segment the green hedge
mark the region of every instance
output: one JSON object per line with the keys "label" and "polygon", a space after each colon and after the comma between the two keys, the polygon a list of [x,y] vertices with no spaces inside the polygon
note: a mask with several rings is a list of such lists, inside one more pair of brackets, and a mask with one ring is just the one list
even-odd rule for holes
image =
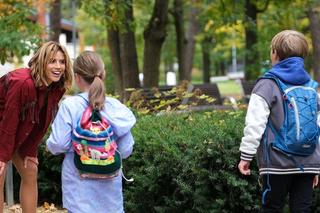
{"label": "green hedge", "polygon": [[[239,160],[239,146],[243,132],[245,112],[240,110],[227,112],[222,111],[216,112],[202,112],[187,114],[175,114],[159,116],[152,115],[140,116],[137,123],[132,131],[135,139],[134,153],[124,161],[124,171],[126,176],[135,178],[134,183],[124,183],[125,208],[128,213],[147,212],[240,212],[259,212],[261,196],[261,190],[258,183],[258,170],[254,160],[251,166],[252,176],[245,177],[239,174],[237,167]],[[61,192],[60,169],[63,156],[53,156],[44,150],[44,143],[39,151],[39,198],[40,204],[45,201],[57,204],[61,203]],[[313,201],[314,205],[313,212],[320,212],[320,196],[319,189],[317,189]],[[15,184],[16,197],[18,190],[18,184]]]}
{"label": "green hedge", "polygon": [[158,116],[145,116],[140,118],[133,131],[136,143],[133,155],[129,159],[124,161],[124,170],[127,176],[134,177],[135,181],[125,185],[126,212],[257,212],[259,208],[259,193],[257,169],[254,162],[252,166],[254,172],[250,177],[244,178],[240,175],[237,169],[239,158],[239,144],[241,139],[244,122],[244,112],[223,112],[219,111],[189,114]]}

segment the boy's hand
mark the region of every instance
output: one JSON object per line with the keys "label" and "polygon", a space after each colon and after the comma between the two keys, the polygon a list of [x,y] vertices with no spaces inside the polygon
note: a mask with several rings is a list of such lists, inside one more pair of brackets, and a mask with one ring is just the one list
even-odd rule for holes
{"label": "boy's hand", "polygon": [[246,175],[250,175],[251,173],[250,168],[249,170],[250,162],[250,161],[241,160],[238,165],[238,168],[241,174]]}
{"label": "boy's hand", "polygon": [[3,174],[4,170],[6,167],[6,163],[5,163],[1,161],[0,162],[0,176]]}
{"label": "boy's hand", "polygon": [[313,188],[314,188],[318,185],[319,179],[319,175],[315,175],[314,179],[313,180]]}

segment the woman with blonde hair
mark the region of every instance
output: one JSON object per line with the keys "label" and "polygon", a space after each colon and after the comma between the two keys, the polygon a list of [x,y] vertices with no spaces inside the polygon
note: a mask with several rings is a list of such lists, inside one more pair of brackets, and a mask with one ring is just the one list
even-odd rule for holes
{"label": "woman with blonde hair", "polygon": [[37,148],[45,134],[49,125],[53,119],[58,108],[58,103],[67,89],[71,86],[72,80],[72,76],[71,61],[65,48],[58,43],[50,41],[45,43],[39,48],[31,59],[28,64],[29,68],[22,68],[15,70],[0,78],[0,159],[0,185],[1,189],[0,200],[0,212],[3,212],[3,203],[4,199],[3,192],[7,162],[12,160],[13,164],[21,177],[20,192],[20,201],[23,213],[32,213],[36,212],[38,192],[37,187],[37,177],[38,169]]}

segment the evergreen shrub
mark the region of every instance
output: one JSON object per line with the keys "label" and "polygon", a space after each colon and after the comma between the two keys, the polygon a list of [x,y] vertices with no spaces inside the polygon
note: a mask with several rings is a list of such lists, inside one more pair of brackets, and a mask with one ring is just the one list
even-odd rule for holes
{"label": "evergreen shrub", "polygon": [[133,183],[125,184],[125,198],[126,212],[257,212],[259,208],[260,196],[260,190],[258,184],[258,176],[255,162],[252,163],[252,176],[244,177],[239,174],[237,167],[239,160],[239,146],[243,132],[245,111],[216,111],[214,112],[207,112],[184,114],[173,114],[158,116],[151,115],[140,117],[137,124],[133,130],[133,134],[136,142],[133,154],[124,163],[126,175],[135,179]]}
{"label": "evergreen shrub", "polygon": [[[238,111],[219,111],[175,114],[138,116],[137,123],[132,131],[135,141],[134,151],[128,159],[123,160],[124,172],[127,177],[132,177],[136,180],[131,183],[124,182],[124,189],[125,209],[127,213],[151,212],[172,212],[176,213],[183,212],[259,212],[261,200],[261,191],[258,181],[258,170],[254,159],[251,165],[252,175],[244,177],[240,174],[237,167],[239,160],[239,146],[243,132],[245,111],[241,110]],[[61,205],[62,200],[61,193],[61,179],[60,174],[63,155],[54,156],[44,150],[46,144],[42,143],[38,154],[39,160],[39,204],[42,205],[44,201]],[[320,188],[316,188],[314,196],[312,212],[320,212]],[[18,176],[15,172],[14,182],[16,202],[18,200]]]}

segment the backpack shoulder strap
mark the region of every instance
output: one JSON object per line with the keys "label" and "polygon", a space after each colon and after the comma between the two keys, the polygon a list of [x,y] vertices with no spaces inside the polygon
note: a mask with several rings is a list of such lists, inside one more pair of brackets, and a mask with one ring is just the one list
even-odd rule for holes
{"label": "backpack shoulder strap", "polygon": [[89,106],[89,101],[87,100],[88,99],[84,97],[83,93],[80,93],[76,95],[80,97],[84,100],[85,100],[85,101]]}
{"label": "backpack shoulder strap", "polygon": [[311,80],[307,82],[304,86],[313,88],[316,92],[317,92],[317,91],[319,84],[315,81],[311,79]]}
{"label": "backpack shoulder strap", "polygon": [[279,88],[282,93],[284,93],[285,90],[291,86],[287,84],[282,81],[276,76],[270,73],[268,73],[266,74],[259,79],[270,79],[274,81],[275,81]]}

